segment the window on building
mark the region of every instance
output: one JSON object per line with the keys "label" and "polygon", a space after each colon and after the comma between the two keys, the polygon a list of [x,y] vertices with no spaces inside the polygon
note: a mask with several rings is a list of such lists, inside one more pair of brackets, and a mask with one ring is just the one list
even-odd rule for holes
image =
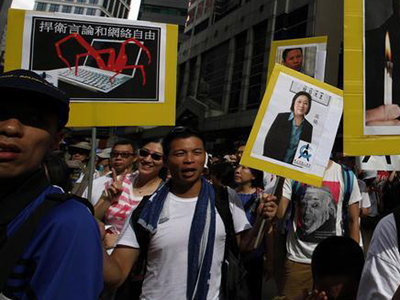
{"label": "window on building", "polygon": [[71,6],[63,5],[62,10],[63,13],[71,13],[72,9],[72,7]]}
{"label": "window on building", "polygon": [[82,7],[75,7],[74,13],[77,14],[83,14],[84,10],[84,8]]}
{"label": "window on building", "polygon": [[185,69],[186,63],[183,63],[179,65],[177,72],[178,72],[177,77],[178,79],[177,94],[180,97],[177,97],[178,106],[182,101],[184,98],[184,94],[182,98],[181,96],[183,92],[184,83]]}
{"label": "window on building", "polygon": [[64,0],[67,2],[73,2],[73,0]]}
{"label": "window on building", "polygon": [[267,33],[267,20],[266,20],[253,27],[254,38],[253,41],[253,49],[250,74],[249,85],[249,91],[248,95],[247,108],[249,109],[258,107],[263,95],[264,91],[261,87],[265,87],[265,79],[267,68],[267,64],[265,63],[266,49],[267,41],[266,43]]}
{"label": "window on building", "polygon": [[124,6],[121,6],[119,11],[118,18],[123,18],[124,14],[125,8]]}
{"label": "window on building", "polygon": [[58,12],[60,7],[60,5],[56,4],[50,4],[49,11],[50,12]]}
{"label": "window on building", "polygon": [[243,79],[243,72],[245,56],[246,44],[247,34],[246,30],[235,37],[235,49],[233,71],[232,76],[231,87],[231,91],[229,104],[228,108],[229,112],[235,112],[239,110],[240,100],[241,93],[243,85],[242,81]]}
{"label": "window on building", "polygon": [[275,26],[274,39],[277,40],[299,38],[306,37],[307,35],[308,10],[308,5],[305,5],[289,13],[285,13],[277,17]]}
{"label": "window on building", "polygon": [[226,81],[227,67],[226,68],[227,63],[229,46],[229,42],[225,42],[204,53],[202,57],[202,61],[199,80],[198,85],[197,98],[199,99],[212,100],[214,105],[220,105],[222,109],[222,104],[223,100]]}
{"label": "window on building", "polygon": [[189,80],[187,96],[195,96],[195,83],[196,65],[196,58],[192,58],[189,63]]}
{"label": "window on building", "polygon": [[204,30],[208,28],[208,18],[206,19],[199,24],[195,26],[194,33],[196,35]]}
{"label": "window on building", "polygon": [[108,7],[109,0],[104,0],[103,5],[103,6],[106,10]]}
{"label": "window on building", "polygon": [[89,0],[89,3],[92,4],[98,4],[98,0]]}
{"label": "window on building", "polygon": [[89,15],[90,15],[94,16],[96,13],[96,9],[94,8],[87,8],[86,14]]}
{"label": "window on building", "polygon": [[42,3],[38,2],[37,5],[37,6],[36,10],[41,11],[46,11],[47,7],[47,4],[46,3]]}
{"label": "window on building", "polygon": [[86,0],[77,0],[77,3],[86,3]]}

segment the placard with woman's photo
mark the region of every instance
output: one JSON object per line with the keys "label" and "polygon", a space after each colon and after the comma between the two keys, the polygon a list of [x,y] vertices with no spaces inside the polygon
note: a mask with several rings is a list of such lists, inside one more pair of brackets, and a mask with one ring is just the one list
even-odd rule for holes
{"label": "placard with woman's photo", "polygon": [[320,185],[323,175],[328,163],[342,113],[343,105],[343,100],[341,91],[324,83],[280,65],[276,65],[274,69],[256,119],[241,163],[245,165],[289,178],[315,185]]}

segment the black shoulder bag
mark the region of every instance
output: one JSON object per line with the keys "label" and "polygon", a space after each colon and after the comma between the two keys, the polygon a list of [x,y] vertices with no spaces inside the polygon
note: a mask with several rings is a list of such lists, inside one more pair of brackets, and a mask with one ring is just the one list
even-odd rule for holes
{"label": "black shoulder bag", "polygon": [[240,251],[237,243],[235,230],[231,212],[229,206],[229,195],[226,188],[216,188],[216,197],[215,201],[217,210],[223,221],[226,232],[226,238],[224,258],[222,266],[222,277],[221,282],[224,299],[229,300],[246,300],[250,299],[249,289],[247,279],[247,272],[244,267],[243,262],[240,255]]}

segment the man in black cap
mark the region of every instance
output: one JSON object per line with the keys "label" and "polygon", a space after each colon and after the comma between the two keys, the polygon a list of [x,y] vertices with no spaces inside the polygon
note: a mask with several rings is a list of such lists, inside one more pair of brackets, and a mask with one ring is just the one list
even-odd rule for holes
{"label": "man in black cap", "polygon": [[[5,251],[22,230],[25,224],[30,224],[34,215],[55,196],[64,194],[61,188],[50,185],[41,164],[45,155],[56,148],[61,139],[61,129],[67,124],[69,111],[69,99],[65,94],[33,72],[24,70],[15,70],[0,75],[0,91],[3,95],[0,105],[0,274],[0,299],[33,299],[44,300],[97,299],[102,289],[102,250],[98,226],[87,207],[77,199],[59,200],[57,204],[40,217],[30,239],[21,248],[21,254],[6,274],[6,270],[11,260],[9,253]],[[20,241],[25,240],[23,233]],[[16,247],[12,252],[18,252]]]}

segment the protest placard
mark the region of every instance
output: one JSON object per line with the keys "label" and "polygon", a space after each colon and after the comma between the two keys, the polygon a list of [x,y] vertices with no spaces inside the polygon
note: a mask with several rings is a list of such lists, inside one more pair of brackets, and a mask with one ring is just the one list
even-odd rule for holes
{"label": "protest placard", "polygon": [[18,10],[10,10],[8,28],[12,28],[13,38],[8,38],[6,44],[6,69],[24,68],[38,73],[67,93],[71,98],[71,112],[69,126],[122,126],[145,125],[173,125],[175,120],[176,70],[177,46],[177,26],[173,25],[118,19],[56,13],[48,13]]}
{"label": "protest placard", "polygon": [[316,37],[274,41],[271,44],[271,48],[269,60],[268,73],[268,78],[270,78],[275,63],[281,64],[285,66],[317,79],[324,81],[325,73],[327,40],[327,36]]}
{"label": "protest placard", "polygon": [[382,171],[400,171],[400,156],[398,155],[388,155],[386,156],[365,156],[357,157],[356,162],[358,168],[362,170],[367,170],[367,171],[371,170]]}
{"label": "protest placard", "polygon": [[242,159],[241,164],[313,185],[319,187],[322,183],[323,175],[328,163],[342,113],[343,100],[341,91],[336,88],[293,70],[277,64],[274,69],[255,121]]}
{"label": "protest placard", "polygon": [[396,35],[398,34],[398,28],[393,32],[393,21],[400,18],[393,10],[392,0],[387,1],[373,0],[356,0],[352,1],[345,1],[344,6],[345,10],[344,23],[344,95],[345,99],[344,110],[344,155],[360,156],[365,155],[388,155],[400,153],[398,145],[400,141],[400,122],[398,118],[400,114],[397,96],[400,86],[396,83],[400,78],[395,68],[393,58],[400,51],[397,47]]}

